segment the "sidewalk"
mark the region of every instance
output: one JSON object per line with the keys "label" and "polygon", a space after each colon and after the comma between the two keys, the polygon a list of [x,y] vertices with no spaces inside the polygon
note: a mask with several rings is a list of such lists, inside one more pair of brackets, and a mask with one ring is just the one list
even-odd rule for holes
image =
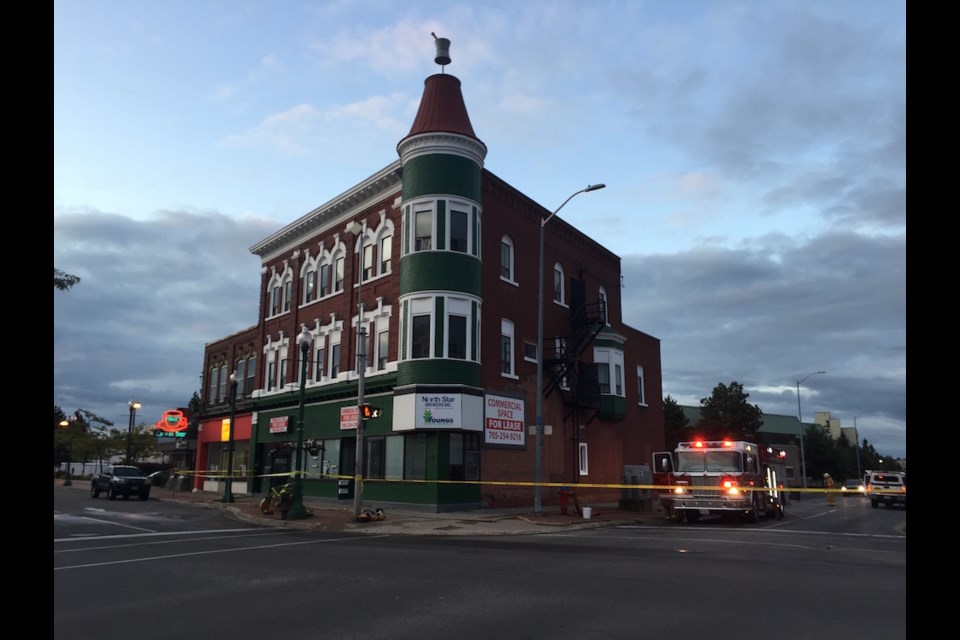
{"label": "sidewalk", "polygon": [[[238,520],[266,526],[321,531],[365,534],[442,535],[488,536],[533,534],[605,526],[612,524],[660,524],[665,518],[663,511],[620,511],[615,504],[592,505],[591,519],[585,519],[572,507],[568,509],[568,515],[561,514],[558,505],[544,506],[540,514],[534,513],[532,508],[501,509],[436,513],[392,508],[384,509],[384,519],[365,522],[354,522],[353,503],[305,496],[303,501],[309,517],[298,520],[282,520],[279,514],[267,515],[260,512],[259,505],[262,496],[234,494],[234,503],[224,504],[221,495],[205,492],[177,492],[161,487],[152,487],[150,499],[190,504],[200,508],[217,509]],[[90,481],[74,480],[70,487],[62,487],[62,480],[55,480],[55,489],[77,490],[89,493]],[[365,501],[363,509],[375,510],[377,505]]]}

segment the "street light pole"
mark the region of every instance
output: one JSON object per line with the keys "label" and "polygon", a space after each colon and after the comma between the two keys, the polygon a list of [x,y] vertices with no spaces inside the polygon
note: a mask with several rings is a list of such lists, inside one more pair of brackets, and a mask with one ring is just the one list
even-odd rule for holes
{"label": "street light pole", "polygon": [[359,260],[358,295],[358,315],[357,346],[356,350],[358,377],[358,397],[357,402],[358,416],[355,447],[354,492],[354,519],[358,519],[362,508],[364,435],[365,421],[362,412],[362,406],[365,402],[365,379],[367,340],[366,329],[363,322],[364,308],[362,298],[362,284],[364,273],[364,248],[362,238],[364,226],[355,221],[346,226],[345,232],[352,233],[360,241]]}
{"label": "street light pole", "polygon": [[805,490],[807,487],[807,477],[805,463],[804,443],[803,434],[804,426],[803,428],[800,394],[800,384],[813,375],[824,374],[827,372],[823,371],[818,371],[809,374],[796,381],[797,400],[798,408],[798,418],[800,430],[801,464],[802,482],[802,486]]}
{"label": "street light pole", "polygon": [[574,197],[579,194],[604,188],[605,184],[600,183],[591,185],[572,194],[555,210],[548,216],[540,220],[539,241],[539,272],[538,295],[537,342],[536,398],[535,468],[534,505],[534,512],[538,514],[542,513],[541,485],[543,436],[543,333],[544,293],[544,245],[545,225],[551,219]]}
{"label": "street light pole", "polygon": [[312,337],[306,325],[302,325],[302,331],[298,339],[301,355],[300,385],[299,396],[299,413],[297,427],[297,437],[295,455],[295,468],[293,480],[293,489],[290,509],[287,516],[288,520],[303,519],[309,515],[304,506],[303,502],[301,473],[305,407],[305,391],[307,368],[307,356]]}
{"label": "street light pole", "polygon": [[[72,442],[68,442],[67,451],[67,467],[64,479],[63,486],[72,486],[71,472],[72,446]],[[59,424],[60,427],[69,429],[72,421],[76,421],[79,419],[76,414],[73,418],[61,420]]]}
{"label": "street light pole", "polygon": [[238,386],[238,382],[235,371],[229,375],[230,387],[230,413],[228,433],[228,458],[227,467],[226,484],[222,501],[224,503],[233,503],[234,499],[232,491],[233,475],[234,447],[235,447],[234,432],[236,398]]}
{"label": "street light pole", "polygon": [[857,416],[854,416],[855,434],[855,451],[857,467],[857,475],[858,479],[862,480],[863,476],[861,472],[860,462],[859,455],[859,439],[857,425]]}
{"label": "street light pole", "polygon": [[128,403],[130,415],[128,428],[127,449],[127,465],[132,464],[132,431],[135,419],[136,411],[141,408],[141,403],[133,400]]}

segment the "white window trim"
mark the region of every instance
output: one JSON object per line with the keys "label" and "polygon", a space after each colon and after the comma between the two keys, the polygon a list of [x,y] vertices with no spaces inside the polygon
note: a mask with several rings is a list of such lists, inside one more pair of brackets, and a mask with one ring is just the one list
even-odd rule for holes
{"label": "white window trim", "polygon": [[646,401],[644,369],[642,365],[637,365],[637,372],[638,392],[639,396],[638,403],[639,406],[648,406]]}
{"label": "white window trim", "polygon": [[587,476],[589,472],[589,467],[588,444],[582,442],[578,444],[578,451],[579,473],[580,476]]}
{"label": "white window trim", "polygon": [[[607,348],[594,348],[594,363],[599,366],[606,365],[608,372],[610,389],[608,393],[602,394],[626,398],[625,380],[623,380],[624,362],[624,356],[623,351],[617,349]],[[620,365],[621,377],[620,384],[621,386],[620,393],[616,393],[616,365]]]}
{"label": "white window trim", "polygon": [[513,379],[519,379],[517,372],[517,343],[514,323],[510,320],[503,318],[501,320],[501,339],[500,344],[502,349],[502,340],[503,336],[509,336],[511,347],[510,372],[502,372],[502,351],[500,353],[500,358],[498,358],[498,368],[501,372],[501,377]]}
{"label": "white window trim", "polygon": [[551,274],[555,277],[556,272],[560,271],[560,300],[556,300],[554,297],[555,290],[553,284],[554,277],[551,280],[550,297],[554,304],[564,307],[568,307],[565,295],[565,289],[566,275],[562,265],[559,262],[555,264]]}
{"label": "white window trim", "polygon": [[[501,281],[518,287],[519,285],[516,279],[516,247],[512,240],[509,236],[505,235],[501,239],[501,249],[503,244],[509,245],[510,278],[506,278],[501,275],[499,276]],[[498,260],[498,270],[502,266],[500,260]]]}

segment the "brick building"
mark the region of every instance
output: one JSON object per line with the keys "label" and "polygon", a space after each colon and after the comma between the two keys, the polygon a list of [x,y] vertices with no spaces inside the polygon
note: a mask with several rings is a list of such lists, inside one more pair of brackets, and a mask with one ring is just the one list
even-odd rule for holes
{"label": "brick building", "polygon": [[[556,502],[559,484],[581,484],[577,494],[596,500],[618,500],[619,489],[585,485],[622,483],[625,466],[646,465],[664,441],[659,340],[622,323],[620,258],[483,167],[487,147],[474,133],[456,76],[440,73],[426,78],[420,107],[410,131],[397,145],[398,160],[250,248],[261,259],[260,316],[255,326],[206,345],[197,487],[214,491],[225,465],[231,372],[236,371],[237,393],[234,422],[236,491],[261,492],[296,469],[296,431],[303,406],[303,436],[314,450],[302,453],[303,494],[345,498],[353,488],[338,481],[354,477],[356,459],[362,459],[364,501],[375,504],[402,504],[442,510],[531,504],[536,466],[541,470],[543,503]],[[542,356],[544,434],[539,465],[535,436],[538,356]],[[540,226],[544,229],[543,354],[538,354],[538,287]],[[363,422],[362,456],[356,456],[357,407],[361,400],[381,409],[381,416]],[[438,45],[438,64],[450,63]]]}

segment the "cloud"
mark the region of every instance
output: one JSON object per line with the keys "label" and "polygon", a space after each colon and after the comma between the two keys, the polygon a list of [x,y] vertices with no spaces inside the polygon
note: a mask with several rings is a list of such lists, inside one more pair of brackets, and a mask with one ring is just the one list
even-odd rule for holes
{"label": "cloud", "polygon": [[143,403],[142,416],[157,415],[169,408],[185,406],[199,386],[204,344],[257,323],[260,260],[247,249],[276,230],[276,223],[252,217],[237,220],[215,212],[162,211],[147,220],[137,221],[118,215],[91,211],[57,214],[54,219],[55,266],[82,279],[68,292],[54,292],[54,355],[55,403],[68,412],[83,407],[111,420],[123,415],[131,397]]}

